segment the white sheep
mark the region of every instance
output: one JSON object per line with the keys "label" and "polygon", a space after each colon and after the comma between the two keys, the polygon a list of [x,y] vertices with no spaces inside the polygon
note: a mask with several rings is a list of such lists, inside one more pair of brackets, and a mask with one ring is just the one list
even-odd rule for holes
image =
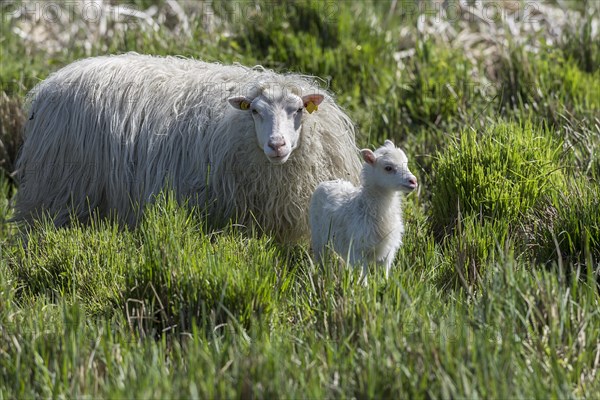
{"label": "white sheep", "polygon": [[94,209],[102,216],[116,215],[119,221],[134,226],[140,218],[139,209],[167,187],[173,189],[179,200],[185,200],[207,212],[211,225],[222,225],[233,219],[244,225],[258,226],[259,232],[273,233],[278,240],[293,242],[309,236],[308,209],[311,193],[320,181],[339,178],[356,179],[362,165],[356,153],[354,126],[329,93],[318,86],[313,78],[295,74],[279,74],[261,67],[229,66],[176,57],[156,57],[129,53],[124,55],[89,58],[73,63],[54,73],[32,90],[28,97],[28,110],[23,146],[16,164],[17,178],[20,183],[15,206],[15,220],[29,223],[42,212],[50,213],[56,225],[66,225],[72,214],[85,223]]}
{"label": "white sheep", "polygon": [[356,188],[350,181],[336,180],[321,183],[314,192],[310,205],[310,221],[312,237],[312,246],[317,262],[321,262],[323,253],[329,244],[347,263],[353,266],[362,265],[362,276],[365,281],[369,263],[374,262],[385,267],[385,272],[387,277],[397,251],[401,244],[404,230],[403,223],[400,192],[411,193],[417,186],[416,177],[408,170],[406,154],[389,140],[385,140],[385,144],[374,152],[366,148],[360,151],[365,162],[361,176],[362,186]]}

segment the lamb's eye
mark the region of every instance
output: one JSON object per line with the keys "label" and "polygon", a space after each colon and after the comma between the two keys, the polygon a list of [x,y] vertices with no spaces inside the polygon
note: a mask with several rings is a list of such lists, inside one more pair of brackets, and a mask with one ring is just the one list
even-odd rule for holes
{"label": "lamb's eye", "polygon": [[297,108],[297,113],[302,113],[303,109],[303,107],[302,107],[298,109]]}
{"label": "lamb's eye", "polygon": [[253,109],[251,110],[253,114],[258,114],[258,111],[255,109]]}
{"label": "lamb's eye", "polygon": [[389,166],[385,166],[384,170],[387,172],[391,172],[393,171],[393,167],[388,165]]}

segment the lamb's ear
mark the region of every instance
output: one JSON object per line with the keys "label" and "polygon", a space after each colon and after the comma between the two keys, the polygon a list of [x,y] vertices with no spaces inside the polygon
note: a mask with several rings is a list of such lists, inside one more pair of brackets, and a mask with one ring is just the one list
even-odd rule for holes
{"label": "lamb's ear", "polygon": [[240,110],[247,110],[250,108],[251,100],[244,96],[235,96],[229,98],[228,101],[232,107],[233,107]]}
{"label": "lamb's ear", "polygon": [[374,165],[376,161],[376,156],[373,151],[372,151],[369,149],[363,149],[360,151],[364,161],[369,164],[372,165]]}
{"label": "lamb's ear", "polygon": [[385,140],[384,144],[386,147],[395,148],[395,147],[394,143],[390,140]]}
{"label": "lamb's ear", "polygon": [[319,105],[321,104],[324,99],[324,96],[320,94],[310,94],[302,97],[303,104],[306,109],[309,113],[311,113],[317,110]]}

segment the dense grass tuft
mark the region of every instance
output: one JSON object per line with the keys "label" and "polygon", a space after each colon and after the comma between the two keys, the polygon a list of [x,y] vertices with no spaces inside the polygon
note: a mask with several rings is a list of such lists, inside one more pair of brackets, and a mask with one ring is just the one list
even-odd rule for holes
{"label": "dense grass tuft", "polygon": [[137,259],[127,270],[125,290],[128,318],[138,324],[144,334],[154,329],[187,332],[191,330],[194,324],[212,329],[228,321],[247,329],[255,319],[269,319],[275,310],[280,291],[288,279],[284,258],[268,238],[250,238],[237,234],[205,234],[191,212],[180,208],[171,197],[161,199],[151,207],[136,235],[139,251]]}
{"label": "dense grass tuft", "polygon": [[22,236],[6,255],[7,261],[20,284],[17,293],[20,297],[40,296],[56,301],[67,298],[83,304],[90,315],[107,314],[114,314],[114,309],[120,302],[125,270],[131,262],[133,242],[130,233],[120,231],[116,225],[103,222],[98,225],[88,226],[75,225],[69,228],[55,228],[50,220],[37,223],[29,235]]}
{"label": "dense grass tuft", "polygon": [[459,222],[459,215],[476,215],[485,222],[504,224],[511,224],[535,207],[541,196],[564,189],[564,176],[559,166],[563,147],[545,129],[527,122],[522,124],[510,123],[495,124],[479,132],[468,129],[462,132],[444,153],[439,154],[434,169],[436,174],[433,178],[431,218],[432,227],[436,235],[441,238],[453,231]]}
{"label": "dense grass tuft", "polygon": [[597,184],[581,178],[570,183],[565,191],[556,194],[545,209],[535,215],[537,230],[537,234],[533,236],[532,240],[538,260],[542,262],[552,262],[557,259],[566,265],[589,265],[598,273],[600,273],[598,266],[600,261],[600,190]]}

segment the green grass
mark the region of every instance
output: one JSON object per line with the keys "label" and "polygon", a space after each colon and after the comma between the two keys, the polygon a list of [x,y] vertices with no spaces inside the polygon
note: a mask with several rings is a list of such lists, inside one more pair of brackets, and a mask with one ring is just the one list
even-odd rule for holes
{"label": "green grass", "polygon": [[[594,265],[590,260],[600,260],[600,221],[597,215],[600,208],[600,191],[597,183],[581,178],[570,183],[565,190],[557,194],[550,200],[545,202],[545,206],[533,216],[535,232],[531,241],[536,250],[537,259],[544,262],[551,262],[559,256],[569,263],[588,265]],[[595,270],[599,270],[597,263]]]}
{"label": "green grass", "polygon": [[[296,1],[231,3],[215,1],[208,15],[193,2],[183,2],[190,33],[164,1],[137,0],[127,3],[143,11],[156,4],[160,29],[154,31],[134,17],[125,28],[109,19],[106,36],[85,44],[91,31],[76,18],[48,28],[71,33],[66,44],[48,52],[54,36],[35,42],[14,33],[26,26],[2,13],[1,35],[0,180],[0,398],[241,398],[596,398],[600,392],[600,195],[598,38],[591,35],[599,13],[592,3],[568,5],[583,16],[581,24],[568,27],[552,45],[543,31],[480,51],[486,37],[470,45],[441,25],[477,36],[487,28],[476,21],[442,20],[432,27],[444,32],[418,30],[418,9],[405,2],[336,2]],[[92,219],[90,224],[58,229],[43,220],[27,233],[8,223],[16,187],[10,177],[23,118],[14,111],[29,89],[53,71],[80,57],[126,51],[157,54],[179,54],[207,60],[261,64],[282,71],[295,71],[322,76],[359,127],[359,146],[376,146],[388,137],[403,146],[421,186],[418,191],[406,197],[404,209],[406,233],[389,279],[373,267],[367,287],[357,283],[359,275],[331,259],[323,266],[313,264],[308,244],[283,245],[266,236],[257,236],[232,225],[209,231],[200,211],[177,205],[170,192],[158,197],[137,229],[121,229],[109,220]]]}
{"label": "green grass", "polygon": [[[397,269],[386,283],[380,275],[366,288],[354,285],[348,271],[318,271],[306,260],[295,263],[295,270],[263,269],[261,276],[245,276],[246,270],[262,266],[252,258],[267,259],[273,255],[257,247],[239,255],[229,250],[242,245],[226,237],[212,246],[225,257],[248,259],[246,265],[219,265],[232,271],[212,271],[213,276],[229,275],[229,280],[220,283],[221,301],[191,304],[184,296],[208,296],[212,280],[197,279],[198,275],[211,274],[208,267],[186,276],[177,276],[178,271],[167,270],[172,280],[161,290],[161,278],[132,272],[138,288],[153,284],[158,292],[130,294],[130,282],[92,280],[102,290],[124,289],[123,300],[112,315],[95,316],[88,308],[97,300],[84,295],[87,289],[80,285],[60,297],[19,293],[16,288],[24,284],[3,266],[2,282],[2,386],[7,394],[52,396],[56,395],[125,396],[134,392],[138,397],[192,396],[195,391],[202,397],[254,394],[262,397],[285,393],[292,397],[355,396],[379,397],[393,394],[447,396],[589,396],[600,388],[593,375],[599,330],[597,289],[591,276],[565,284],[563,276],[553,271],[531,271],[520,266],[509,256],[490,266],[477,295],[459,291],[451,295],[439,289],[421,268]],[[163,255],[156,253],[142,266],[121,257],[107,261],[106,270],[139,269],[164,261]],[[199,312],[203,317],[196,319],[180,315],[175,326],[164,332],[163,315],[186,303],[191,315]],[[265,297],[246,288],[229,291],[226,285],[263,284],[271,288]],[[211,237],[195,233],[198,248],[211,247]],[[145,223],[160,231],[161,217],[152,217]],[[170,295],[160,307],[156,304],[162,290],[171,290]],[[250,326],[243,323],[247,309],[253,313]],[[47,277],[47,285],[61,285],[54,277]],[[191,238],[194,228],[183,228]],[[243,307],[236,307],[235,299],[243,301]]]}

